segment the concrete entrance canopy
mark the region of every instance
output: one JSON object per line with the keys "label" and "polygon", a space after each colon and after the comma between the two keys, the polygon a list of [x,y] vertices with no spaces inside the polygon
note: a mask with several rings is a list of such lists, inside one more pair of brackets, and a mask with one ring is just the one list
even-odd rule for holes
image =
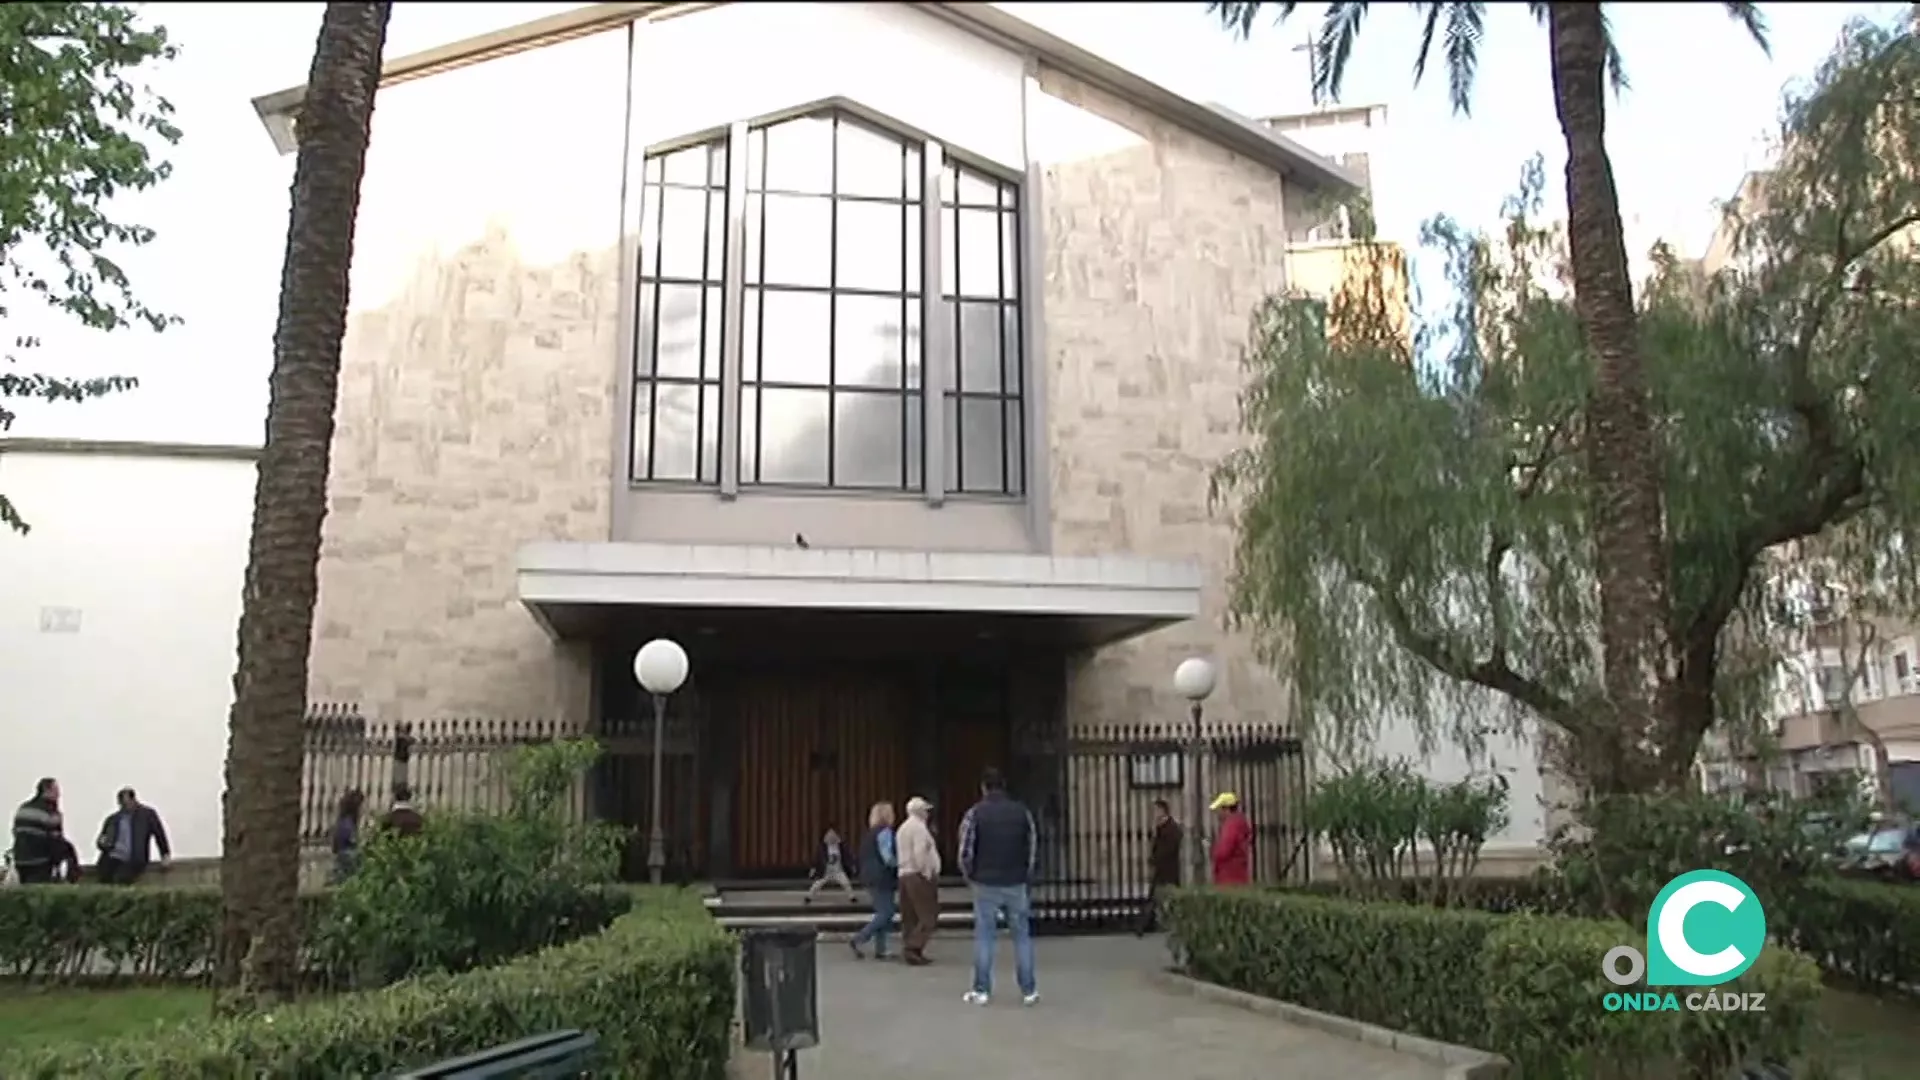
{"label": "concrete entrance canopy", "polygon": [[517,589],[522,602],[556,639],[588,637],[635,609],[686,617],[781,613],[789,615],[845,613],[1005,627],[1014,636],[1077,646],[1102,645],[1195,617],[1200,611],[1201,569],[1196,561],[1168,561],[1129,557],[1060,557],[998,553],[955,553],[852,549],[625,543],[537,542],[520,548]]}

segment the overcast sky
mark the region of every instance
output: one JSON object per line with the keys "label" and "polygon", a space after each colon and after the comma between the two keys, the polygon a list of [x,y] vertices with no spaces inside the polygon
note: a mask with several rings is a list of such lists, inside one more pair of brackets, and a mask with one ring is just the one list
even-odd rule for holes
{"label": "overcast sky", "polygon": [[[158,189],[128,201],[127,213],[159,229],[159,240],[124,261],[144,300],[186,320],[163,335],[132,331],[100,336],[36,318],[26,324],[47,341],[34,364],[69,373],[114,372],[137,375],[144,385],[129,395],[79,406],[26,406],[12,434],[256,444],[260,440],[292,159],[277,156],[249,104],[250,98],[303,80],[322,9],[313,3],[147,4],[183,47],[180,59],[154,73],[156,85],[177,105],[186,140],[172,153],[176,174]],[[1744,172],[1761,165],[1783,87],[1809,74],[1852,16],[1892,17],[1902,4],[1766,4],[1774,45],[1769,58],[1712,4],[1618,4],[1610,11],[1633,85],[1609,115],[1609,141],[1633,245],[1643,247],[1660,237],[1697,254],[1714,225],[1714,201],[1731,195]],[[1443,211],[1475,223],[1491,219],[1530,154],[1545,151],[1551,175],[1561,167],[1544,36],[1518,4],[1491,4],[1471,118],[1451,115],[1443,76],[1412,86],[1418,20],[1402,5],[1385,5],[1370,19],[1345,81],[1343,103],[1387,105],[1392,142],[1374,174],[1382,232],[1408,238],[1421,220]],[[1304,21],[1238,42],[1219,28],[1200,3],[1084,3],[1001,4],[1058,34],[1190,95],[1256,114],[1308,108]],[[395,7],[387,54],[392,57],[580,6],[518,3],[399,3]]]}

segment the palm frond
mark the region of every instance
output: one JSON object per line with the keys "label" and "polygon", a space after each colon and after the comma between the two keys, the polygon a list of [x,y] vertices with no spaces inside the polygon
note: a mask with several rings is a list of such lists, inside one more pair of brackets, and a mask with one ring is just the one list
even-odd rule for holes
{"label": "palm frond", "polygon": [[1477,50],[1484,31],[1484,5],[1480,3],[1450,3],[1447,27],[1447,54],[1449,69],[1450,94],[1454,110],[1461,115],[1470,115],[1471,92],[1477,69]]}
{"label": "palm frond", "polygon": [[1768,24],[1764,14],[1756,3],[1731,1],[1724,3],[1728,16],[1741,24],[1766,55],[1771,56]]}
{"label": "palm frond", "polygon": [[1337,0],[1328,5],[1320,30],[1320,38],[1313,52],[1313,89],[1316,103],[1338,102],[1345,69],[1369,6],[1364,0]]}
{"label": "palm frond", "polygon": [[1422,32],[1414,70],[1416,86],[1423,80],[1429,54],[1439,20],[1448,5],[1438,2],[1429,2],[1419,5],[1426,8],[1426,18]]}
{"label": "palm frond", "polygon": [[1605,37],[1605,71],[1612,89],[1617,94],[1630,89],[1630,82],[1624,67],[1624,61],[1615,39],[1609,17],[1603,9],[1602,18],[1602,26]]}
{"label": "palm frond", "polygon": [[1270,6],[1280,8],[1274,22],[1279,23],[1291,16],[1298,5],[1295,1],[1271,4],[1260,2],[1236,2],[1232,0],[1209,0],[1208,11],[1219,19],[1223,26],[1243,40],[1249,37],[1261,10]]}

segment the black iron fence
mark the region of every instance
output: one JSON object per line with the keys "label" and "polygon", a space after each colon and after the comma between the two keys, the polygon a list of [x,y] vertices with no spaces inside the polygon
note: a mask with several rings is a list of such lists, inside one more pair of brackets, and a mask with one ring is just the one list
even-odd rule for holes
{"label": "black iron fence", "polygon": [[1078,932],[1121,929],[1136,924],[1150,895],[1154,802],[1164,799],[1185,832],[1181,860],[1183,875],[1191,874],[1196,844],[1202,853],[1210,849],[1215,828],[1211,813],[1192,814],[1196,790],[1203,808],[1218,792],[1233,791],[1253,826],[1253,881],[1259,885],[1306,881],[1311,865],[1311,840],[1303,821],[1308,778],[1300,739],[1272,728],[1207,726],[1197,739],[1171,737],[1167,728],[1115,727],[1076,730],[1057,741],[1020,748],[1013,778],[1018,793],[1028,800],[1041,833],[1040,874],[1033,891],[1036,928],[1042,932]]}
{"label": "black iron fence", "polygon": [[416,722],[383,723],[370,721],[353,705],[322,704],[311,707],[305,719],[305,753],[301,832],[304,845],[323,846],[328,840],[341,798],[352,789],[364,792],[369,814],[384,813],[396,784],[408,784],[415,806],[461,811],[504,810],[508,795],[504,772],[498,765],[502,753],[515,747],[552,740],[565,732],[561,724],[553,720],[439,719]]}

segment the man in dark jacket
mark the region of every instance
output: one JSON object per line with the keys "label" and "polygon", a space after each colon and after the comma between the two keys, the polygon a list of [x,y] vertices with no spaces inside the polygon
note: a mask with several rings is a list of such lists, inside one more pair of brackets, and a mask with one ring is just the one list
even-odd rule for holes
{"label": "man in dark jacket", "polygon": [[1153,825],[1149,858],[1150,893],[1143,911],[1137,935],[1142,937],[1159,926],[1159,909],[1165,890],[1179,885],[1181,876],[1180,859],[1183,842],[1183,830],[1177,821],[1172,818],[1169,802],[1157,798],[1152,805]]}
{"label": "man in dark jacket", "polygon": [[58,867],[66,867],[66,879],[71,882],[80,879],[80,865],[73,847],[64,837],[63,818],[59,808],[60,791],[56,780],[49,777],[37,781],[34,796],[20,806],[13,820],[12,835],[12,860],[21,885],[53,883]]}
{"label": "man in dark jacket", "polygon": [[158,848],[162,869],[170,864],[171,852],[170,843],[160,817],[153,808],[139,802],[133,788],[120,789],[117,797],[118,809],[103,821],[97,840],[99,853],[98,870],[102,883],[132,885],[143,875],[149,866],[153,849]]}
{"label": "man in dark jacket", "polygon": [[1007,795],[1004,780],[998,770],[989,768],[981,779],[982,798],[964,816],[960,825],[959,858],[961,869],[973,892],[974,946],[973,982],[963,999],[971,1004],[986,1005],[990,1000],[997,919],[1004,915],[1014,942],[1017,981],[1025,1005],[1038,1003],[1034,945],[1032,937],[1030,888],[1037,865],[1038,839],[1036,823],[1025,805]]}

